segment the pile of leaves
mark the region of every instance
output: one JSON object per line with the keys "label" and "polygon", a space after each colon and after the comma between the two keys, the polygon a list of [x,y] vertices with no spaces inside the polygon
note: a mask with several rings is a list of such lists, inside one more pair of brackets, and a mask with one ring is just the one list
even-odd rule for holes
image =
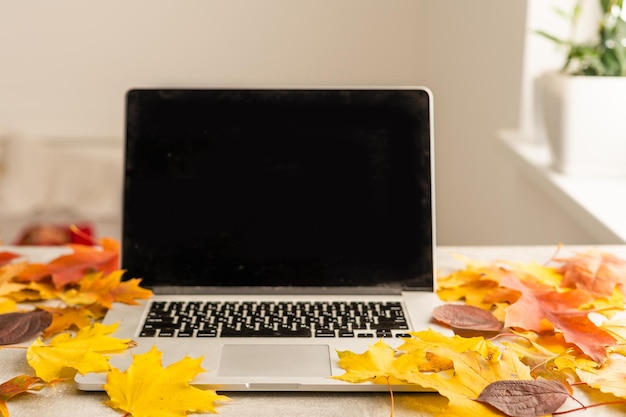
{"label": "pile of leaves", "polygon": [[[425,330],[413,333],[395,348],[382,339],[363,352],[339,351],[339,364],[346,372],[335,378],[353,383],[371,382],[392,386],[397,383],[415,384],[439,393],[448,400],[445,405],[428,404],[428,412],[438,416],[533,416],[556,415],[590,407],[626,404],[626,260],[592,249],[567,257],[552,257],[544,265],[505,261],[483,262],[460,257],[466,267],[438,280],[437,294],[445,303],[433,311],[433,318],[450,331]],[[44,264],[32,263],[17,253],[0,252],[0,349],[16,348],[25,350],[25,358],[34,375],[19,375],[0,383],[0,417],[9,417],[8,402],[17,395],[23,395],[72,380],[75,373],[107,372],[108,405],[129,417],[158,416],[184,416],[190,413],[216,412],[216,404],[229,398],[189,384],[201,371],[202,358],[185,358],[164,369],[158,349],[135,355],[129,368],[122,372],[109,364],[110,355],[126,351],[135,344],[132,340],[115,338],[117,324],[105,325],[100,322],[106,311],[118,303],[137,304],[137,300],[151,298],[152,292],[141,287],[139,278],[122,279],[124,271],[119,269],[119,244],[114,240],[102,239],[99,246],[67,245],[71,252]],[[596,402],[584,404],[576,396],[582,386]],[[406,406],[419,408],[424,405],[417,401]],[[394,399],[391,391],[391,416],[394,412]],[[574,408],[562,410],[564,404],[573,404]]]}
{"label": "pile of leaves", "polygon": [[[202,358],[186,358],[165,368],[161,365],[161,352],[154,349],[143,354],[133,355],[132,365],[123,372],[109,365],[110,355],[123,352],[135,345],[133,340],[113,337],[118,324],[105,325],[100,322],[107,310],[117,303],[137,304],[137,300],[151,298],[152,292],[140,286],[141,278],[122,279],[124,271],[119,269],[119,243],[111,239],[102,239],[99,246],[72,244],[66,246],[72,251],[47,263],[30,263],[20,253],[0,252],[0,349],[16,348],[24,349],[27,361],[35,375],[19,375],[0,383],[0,417],[9,417],[8,401],[15,396],[43,389],[51,385],[73,380],[74,373],[107,372],[107,382],[104,388],[109,396],[108,405],[133,417],[154,416],[185,416],[190,412],[216,412],[215,402],[229,400],[225,396],[191,386],[189,382],[199,373],[204,371],[200,365]],[[29,340],[31,345],[23,346],[18,345]]]}
{"label": "pile of leaves", "polygon": [[[447,303],[435,309],[432,316],[442,324],[454,330],[453,336],[432,330],[414,332],[396,349],[381,340],[364,353],[341,351],[339,365],[347,372],[336,378],[356,383],[371,382],[392,385],[399,382],[415,384],[438,392],[449,400],[443,409],[429,410],[438,416],[538,416],[562,414],[592,407],[626,404],[626,318],[624,300],[626,285],[626,261],[595,249],[576,253],[569,257],[553,257],[544,265],[503,261],[481,262],[464,258],[465,268],[439,279],[437,293]],[[592,393],[587,397],[603,399],[586,405],[574,397],[574,386],[581,386]],[[561,410],[568,399],[575,407]]]}

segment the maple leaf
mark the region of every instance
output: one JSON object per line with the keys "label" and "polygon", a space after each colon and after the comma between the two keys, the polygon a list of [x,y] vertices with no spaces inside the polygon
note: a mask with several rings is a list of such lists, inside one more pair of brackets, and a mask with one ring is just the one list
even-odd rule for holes
{"label": "maple leaf", "polygon": [[8,295],[12,293],[20,291],[25,288],[25,284],[17,283],[13,281],[16,276],[26,267],[26,263],[22,262],[23,263],[17,263],[5,265],[0,268],[0,295]]}
{"label": "maple leaf", "polygon": [[77,330],[89,326],[95,321],[103,317],[105,312],[103,308],[97,305],[75,307],[71,306],[65,307],[49,307],[43,306],[40,308],[51,313],[52,317],[52,322],[43,332],[42,337],[47,338],[62,331],[74,329]]}
{"label": "maple leaf", "polygon": [[513,304],[506,309],[505,327],[517,327],[538,332],[546,329],[545,323],[548,323],[563,334],[566,341],[575,345],[596,362],[601,363],[606,359],[606,348],[615,344],[616,340],[609,334],[595,325],[588,317],[589,312],[576,310],[576,307],[589,302],[590,296],[586,292],[574,290],[562,293],[558,293],[539,284],[528,282],[522,282],[511,276],[507,276],[502,280],[501,285],[521,292],[521,297]]}
{"label": "maple leaf", "polygon": [[51,282],[46,282],[43,281],[39,282],[30,282],[17,292],[14,292],[7,295],[11,298],[18,302],[49,300],[58,299],[62,293],[62,291],[57,289]]}
{"label": "maple leaf", "polygon": [[577,369],[576,371],[581,380],[590,386],[598,389],[604,393],[609,393],[622,398],[626,398],[626,384],[623,383],[626,379],[626,358],[621,357],[607,359],[607,363],[603,366],[597,369]]}
{"label": "maple leaf", "polygon": [[[576,367],[587,368],[594,368],[599,366],[596,362],[578,356],[573,353],[573,349],[568,348],[561,334],[555,334],[551,336],[542,335],[540,336],[534,333],[526,333],[523,339],[526,343],[519,342],[519,337],[517,337],[518,343],[503,341],[502,344],[509,350],[516,353],[522,362],[531,368],[531,375],[535,378],[541,377],[545,379],[560,381],[565,383],[574,379]],[[553,350],[548,348],[554,346]]]}
{"label": "maple leaf", "polygon": [[40,378],[23,375],[19,375],[1,384],[0,385],[0,416],[5,417],[9,417],[9,412],[6,404],[9,400],[17,395],[33,390],[39,390],[46,386]]}
{"label": "maple leaf", "polygon": [[50,277],[57,288],[61,288],[69,284],[75,283],[81,279],[85,273],[96,271],[101,271],[105,273],[110,273],[117,269],[119,261],[119,254],[117,246],[107,241],[107,245],[100,249],[90,246],[74,244],[66,245],[73,250],[72,254],[63,255],[58,257],[46,264],[28,264],[26,268],[20,273],[18,277],[20,281],[39,281],[45,278]]}
{"label": "maple leaf", "polygon": [[500,414],[480,403],[475,401],[486,386],[493,382],[510,379],[531,380],[529,368],[520,361],[514,353],[505,350],[500,357],[484,358],[479,352],[473,351],[458,352],[445,347],[436,347],[431,351],[438,356],[449,358],[454,364],[454,370],[434,373],[425,373],[418,371],[414,365],[416,358],[411,354],[401,355],[398,360],[397,368],[404,369],[404,373],[400,376],[408,382],[417,384],[425,388],[433,389],[449,399],[449,404],[436,416],[457,417],[465,417],[469,415],[492,416],[500,416]]}
{"label": "maple leaf", "polygon": [[396,351],[381,339],[373,345],[370,345],[368,350],[363,353],[356,353],[349,351],[337,351],[339,359],[338,364],[341,368],[345,369],[346,373],[340,376],[334,376],[333,378],[355,383],[359,383],[368,381],[379,384],[390,384],[400,382],[396,376],[400,373],[395,366],[395,361]]}
{"label": "maple leaf", "polygon": [[405,338],[404,343],[398,347],[398,351],[409,352],[417,351],[422,352],[432,351],[434,347],[443,347],[451,349],[458,353],[468,351],[474,351],[479,353],[488,360],[499,357],[500,350],[494,343],[482,337],[462,337],[457,335],[451,336],[447,336],[431,329],[418,332],[410,332],[411,338]]}
{"label": "maple leaf", "polygon": [[132,346],[133,342],[128,339],[121,339],[110,336],[118,327],[117,323],[107,325],[96,323],[94,325],[80,329],[74,337],[68,333],[62,333],[51,339],[49,343],[44,343],[40,337],[27,350],[27,362],[35,371],[36,375],[47,382],[69,376],[68,371],[76,370],[81,374],[92,372],[104,372],[110,370],[107,354],[122,352]]}
{"label": "maple leaf", "polygon": [[465,268],[459,271],[454,272],[447,276],[438,278],[438,284],[437,293],[443,301],[452,301],[465,300],[466,304],[487,310],[491,309],[493,302],[491,298],[496,290],[500,292],[499,299],[513,302],[518,297],[514,292],[503,293],[503,289],[498,287],[502,279],[511,274],[523,279],[530,279],[555,287],[560,284],[562,277],[554,268],[532,263],[527,263],[503,261],[488,263],[457,256],[465,262]]}
{"label": "maple leaf", "polygon": [[142,354],[134,354],[132,363],[124,373],[115,367],[107,374],[107,381],[104,388],[111,399],[105,403],[115,409],[125,411],[127,416],[140,417],[166,417],[185,416],[189,413],[195,413],[216,412],[215,401],[226,401],[230,399],[211,390],[202,390],[188,384],[197,374],[206,371],[201,367],[202,357],[194,359],[187,356],[165,368],[162,365],[162,353],[153,346],[150,351]]}
{"label": "maple leaf", "polygon": [[0,267],[10,263],[11,262],[15,259],[21,257],[21,255],[8,251],[0,251]]}
{"label": "maple leaf", "polygon": [[561,286],[565,288],[578,288],[586,290],[597,296],[609,296],[613,293],[615,286],[620,286],[623,291],[626,284],[626,261],[621,259],[614,255],[602,252],[596,249],[593,249],[586,252],[580,253],[569,258],[558,259],[565,264],[558,270],[563,276]]}
{"label": "maple leaf", "polygon": [[501,268],[483,264],[463,258],[466,263],[465,269],[454,272],[445,277],[439,277],[437,281],[437,294],[439,298],[445,301],[452,301],[465,300],[466,304],[486,309],[490,308],[491,304],[485,304],[483,301],[486,295],[490,293],[493,289],[497,288],[502,275],[507,272]]}
{"label": "maple leaf", "polygon": [[[488,348],[489,342],[485,345],[483,338],[473,338],[469,341],[459,336],[448,337],[437,332],[429,331],[412,333],[412,339],[406,339],[406,345],[400,346],[397,352],[381,340],[364,352],[359,354],[348,351],[339,352],[339,365],[347,372],[333,378],[353,382],[392,383],[397,380],[419,385],[424,388],[433,390],[448,398],[449,402],[437,416],[453,416],[464,417],[468,415],[501,416],[482,403],[474,401],[486,386],[493,382],[504,379],[516,379],[531,380],[529,368],[520,361],[514,353],[508,352],[497,353],[495,346]],[[436,357],[437,363],[445,366],[433,366],[428,363]],[[452,366],[448,366],[441,358],[451,362]]]}
{"label": "maple leaf", "polygon": [[0,297],[0,314],[2,314],[16,311],[18,308],[17,304],[14,300],[3,297]]}
{"label": "maple leaf", "polygon": [[116,270],[106,275],[101,272],[86,274],[78,283],[78,289],[68,291],[60,297],[69,305],[91,304],[96,302],[107,308],[112,308],[114,302],[122,302],[128,304],[138,304],[136,299],[145,299],[150,298],[153,294],[151,290],[145,289],[139,286],[141,280],[136,278],[121,282],[125,270]]}

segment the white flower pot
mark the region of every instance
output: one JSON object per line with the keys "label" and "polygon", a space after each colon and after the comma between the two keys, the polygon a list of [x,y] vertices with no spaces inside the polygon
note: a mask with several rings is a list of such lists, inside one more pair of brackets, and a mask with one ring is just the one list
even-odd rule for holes
{"label": "white flower pot", "polygon": [[554,72],[548,72],[541,75],[538,81],[541,111],[546,134],[553,158],[553,168],[560,173],[575,176],[626,176],[626,77],[573,76]]}

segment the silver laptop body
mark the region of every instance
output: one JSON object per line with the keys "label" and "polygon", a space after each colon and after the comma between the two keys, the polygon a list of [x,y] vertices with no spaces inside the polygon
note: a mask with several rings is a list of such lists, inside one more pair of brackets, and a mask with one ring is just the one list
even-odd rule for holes
{"label": "silver laptop body", "polygon": [[[396,347],[409,332],[435,327],[430,314],[438,302],[435,292],[434,249],[433,104],[431,92],[423,87],[136,89],[127,93],[123,225],[121,259],[126,278],[143,278],[142,284],[157,295],[138,306],[115,304],[103,322],[121,324],[115,336],[134,339],[139,346],[112,358],[111,365],[123,369],[131,362],[131,354],[144,352],[155,346],[163,353],[164,366],[186,357],[203,357],[203,372],[192,383],[223,391],[388,391],[387,385],[345,383],[331,377],[345,372],[337,366],[337,351],[363,352],[380,338]],[[77,386],[83,390],[102,390],[106,374],[77,375]],[[392,387],[398,391],[422,390],[414,385]],[[332,318],[339,311],[344,318]]]}

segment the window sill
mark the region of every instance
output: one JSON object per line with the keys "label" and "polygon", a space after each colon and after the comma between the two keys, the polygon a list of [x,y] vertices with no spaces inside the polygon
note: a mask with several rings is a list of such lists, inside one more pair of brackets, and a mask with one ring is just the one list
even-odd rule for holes
{"label": "window sill", "polygon": [[511,158],[525,176],[551,196],[561,209],[573,216],[583,229],[600,242],[608,244],[619,244],[626,243],[626,196],[626,177],[599,178],[581,177],[574,177],[561,174],[551,169],[551,158],[549,148],[543,143],[536,143],[516,131],[504,130],[498,133],[498,138]]}

